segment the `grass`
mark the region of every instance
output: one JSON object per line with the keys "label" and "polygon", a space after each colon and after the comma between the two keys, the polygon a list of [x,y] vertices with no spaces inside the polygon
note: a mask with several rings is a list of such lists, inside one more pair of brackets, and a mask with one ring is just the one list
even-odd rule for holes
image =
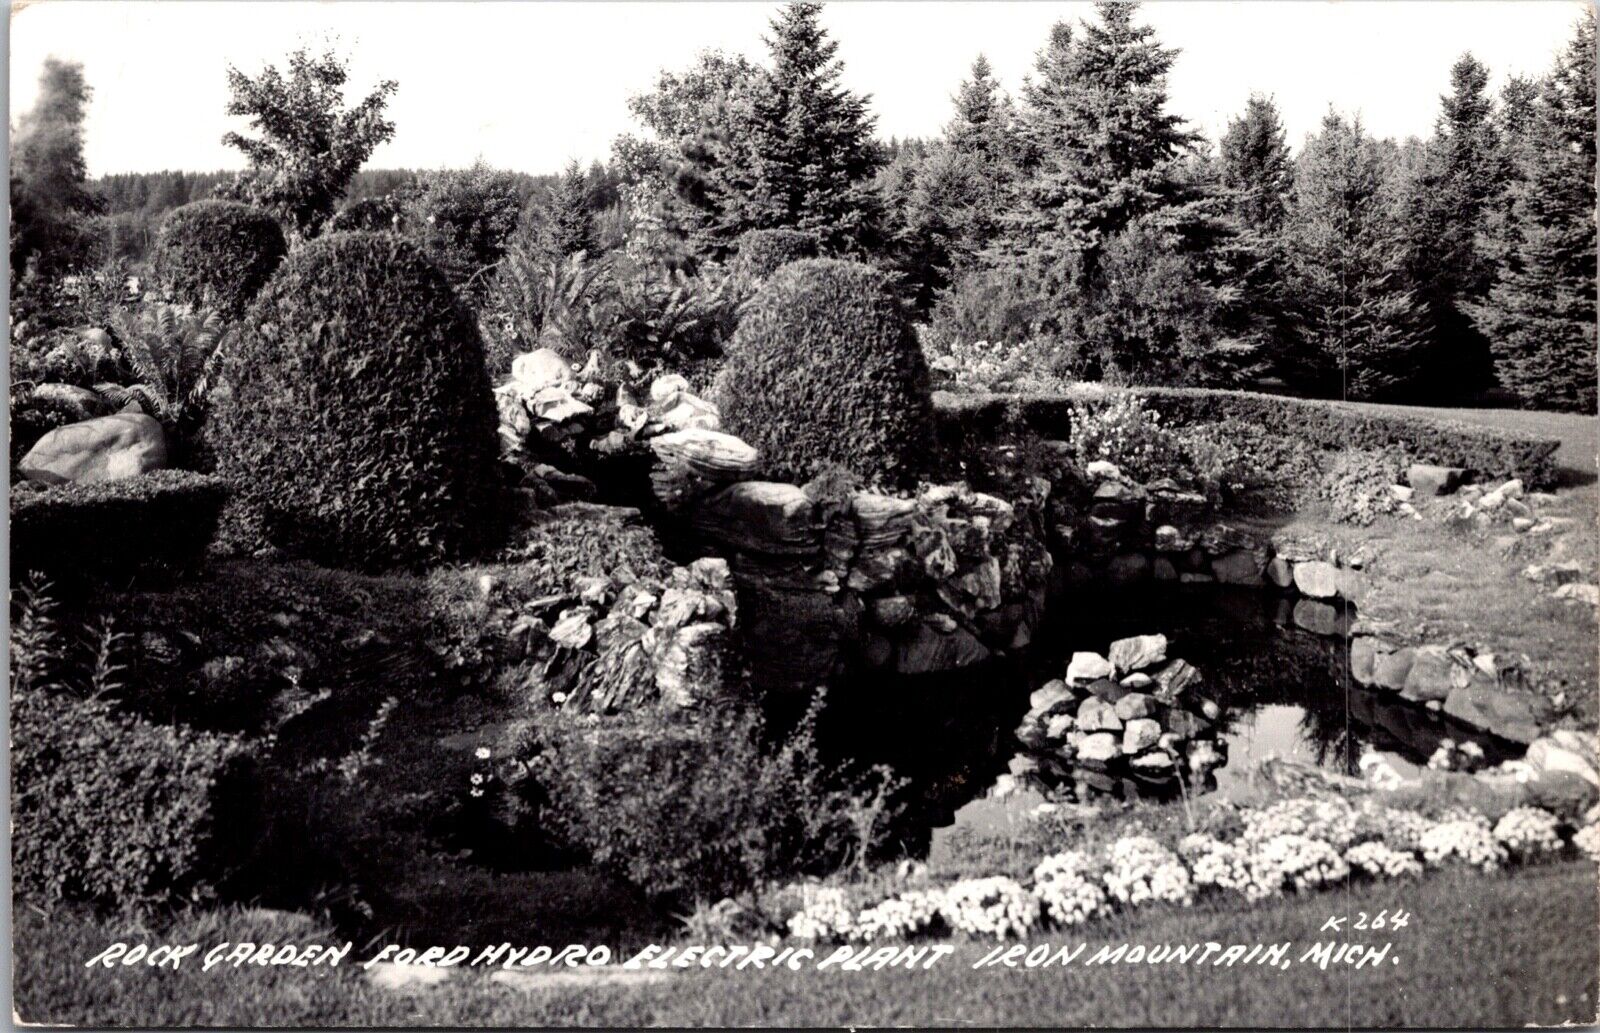
{"label": "grass", "polygon": [[[229,911],[174,919],[165,929],[68,910],[45,915],[23,906],[16,911],[15,1012],[25,1022],[102,1026],[235,1025],[307,1026],[514,1025],[700,1026],[989,1025],[1055,1026],[1502,1027],[1525,1024],[1591,1023],[1596,1020],[1597,903],[1594,865],[1567,861],[1494,877],[1460,869],[1423,878],[1267,902],[1249,909],[1206,903],[1190,909],[1151,908],[1050,939],[1057,946],[1088,943],[1087,957],[1105,943],[1293,943],[1290,968],[1138,965],[975,970],[970,966],[993,945],[967,941],[931,971],[675,971],[660,984],[559,986],[528,992],[490,982],[484,970],[459,970],[445,986],[413,993],[371,987],[355,963],[340,968],[86,969],[85,960],[115,940],[200,942],[202,952],[215,942],[331,942],[308,919],[279,912]],[[1358,970],[1299,962],[1306,947],[1332,939],[1391,946],[1392,962]],[[1329,916],[1398,910],[1412,915],[1406,929],[1338,935],[1319,931]]]}

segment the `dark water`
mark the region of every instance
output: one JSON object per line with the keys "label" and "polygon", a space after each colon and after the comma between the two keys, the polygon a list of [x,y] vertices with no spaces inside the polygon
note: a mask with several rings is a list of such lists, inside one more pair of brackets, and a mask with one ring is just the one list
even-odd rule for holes
{"label": "dark water", "polygon": [[826,751],[861,762],[887,764],[909,782],[906,846],[925,849],[933,831],[957,824],[977,830],[1002,825],[1047,799],[1071,799],[1073,792],[1031,790],[1001,801],[985,796],[1022,747],[1013,733],[1029,706],[1028,695],[1046,681],[1063,676],[1072,651],[1106,652],[1113,640],[1139,634],[1160,633],[1169,637],[1168,657],[1183,658],[1203,673],[1200,694],[1221,705],[1217,736],[1226,746],[1228,761],[1192,792],[1239,793],[1249,772],[1267,757],[1293,760],[1352,775],[1359,774],[1358,758],[1373,751],[1403,775],[1425,763],[1443,739],[1478,742],[1490,764],[1514,755],[1518,749],[1388,693],[1367,691],[1347,678],[1348,643],[1344,638],[1315,635],[1296,627],[1287,603],[1259,590],[1163,586],[1156,591],[1086,588],[1056,602],[1027,654],[941,675],[862,680],[834,691],[820,730]]}

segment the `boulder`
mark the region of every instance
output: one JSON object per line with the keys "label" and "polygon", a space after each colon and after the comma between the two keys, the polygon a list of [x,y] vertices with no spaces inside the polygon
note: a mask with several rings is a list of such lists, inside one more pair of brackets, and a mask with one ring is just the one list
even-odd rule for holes
{"label": "boulder", "polygon": [[1404,697],[1416,702],[1445,701],[1453,690],[1466,684],[1470,677],[1470,671],[1462,668],[1443,645],[1425,645],[1416,648],[1410,668],[1401,691]]}
{"label": "boulder", "polygon": [[1070,705],[1074,697],[1072,692],[1064,681],[1058,679],[1047,682],[1029,696],[1030,707],[1029,715],[1045,716]]}
{"label": "boulder", "polygon": [[961,669],[990,658],[990,650],[967,630],[959,628],[946,632],[937,630],[926,623],[918,623],[912,636],[897,643],[895,669],[904,675]]}
{"label": "boulder", "polygon": [[1165,752],[1158,749],[1130,758],[1129,767],[1137,773],[1141,772],[1150,775],[1162,775],[1170,773],[1175,764],[1173,758]]}
{"label": "boulder", "polygon": [[1338,606],[1315,599],[1303,598],[1295,602],[1292,613],[1292,620],[1297,627],[1317,635],[1330,637],[1343,635],[1347,628],[1347,619]]}
{"label": "boulder", "polygon": [[1063,713],[1050,716],[1045,723],[1046,737],[1052,741],[1062,741],[1076,726],[1075,720],[1070,714]]}
{"label": "boulder", "polygon": [[1121,746],[1118,737],[1109,732],[1098,732],[1084,736],[1077,747],[1077,757],[1080,761],[1101,764],[1105,764],[1121,755]]}
{"label": "boulder", "polygon": [[650,446],[664,464],[680,466],[706,480],[719,483],[741,480],[753,474],[759,463],[759,451],[733,435],[700,427],[691,428],[661,435],[650,440]]}
{"label": "boulder", "polygon": [[1103,460],[1095,460],[1086,465],[1086,474],[1092,480],[1115,479],[1121,479],[1122,475],[1120,469],[1113,463]]}
{"label": "boulder", "polygon": [[1179,577],[1178,572],[1171,560],[1164,557],[1158,557],[1153,561],[1151,571],[1155,581],[1176,581]]}
{"label": "boulder", "polygon": [[1267,580],[1279,588],[1289,588],[1294,584],[1293,577],[1293,567],[1289,561],[1281,556],[1273,556],[1268,562],[1264,572]]}
{"label": "boulder", "polygon": [[1373,685],[1377,660],[1381,648],[1386,652],[1393,647],[1372,635],[1359,635],[1352,638],[1350,645],[1349,668],[1351,677],[1357,684],[1368,686]]}
{"label": "boulder", "polygon": [[877,624],[883,627],[896,627],[906,623],[916,616],[915,602],[907,595],[892,595],[872,599],[867,602],[867,615]]}
{"label": "boulder", "polygon": [[813,522],[814,503],[799,486],[779,482],[745,481],[730,486],[703,499],[695,506],[691,521],[696,531],[711,540],[743,551],[772,556],[805,555],[820,550],[820,532]]}
{"label": "boulder", "polygon": [[1416,650],[1410,646],[1385,652],[1380,649],[1375,652],[1371,686],[1396,691],[1403,690],[1415,658]]}
{"label": "boulder", "polygon": [[1203,735],[1210,731],[1212,724],[1201,716],[1180,708],[1173,708],[1167,712],[1164,719],[1165,725],[1170,733],[1184,740],[1193,739]]}
{"label": "boulder", "polygon": [[142,413],[122,412],[59,427],[45,434],[21,460],[18,471],[28,480],[45,484],[105,482],[122,479],[164,468],[167,464],[167,446],[161,425],[153,418]]}
{"label": "boulder", "polygon": [[1153,537],[1153,548],[1159,552],[1182,552],[1194,547],[1194,539],[1184,535],[1175,527],[1171,525],[1161,525],[1154,530]]}
{"label": "boulder", "polygon": [[561,647],[576,650],[585,648],[594,639],[593,611],[586,607],[580,607],[565,612],[551,629],[548,636],[550,641]]}
{"label": "boulder", "polygon": [[1561,729],[1536,740],[1529,747],[1523,759],[1540,772],[1556,771],[1572,773],[1600,787],[1600,754],[1595,733]]}
{"label": "boulder", "polygon": [[1462,468],[1451,467],[1429,464],[1417,463],[1410,466],[1407,472],[1407,483],[1413,490],[1417,496],[1428,497],[1450,494],[1459,486],[1465,472]]}
{"label": "boulder", "polygon": [[682,394],[689,391],[690,385],[686,378],[678,374],[666,374],[655,378],[650,387],[650,400],[653,405],[664,407],[675,403]]}
{"label": "boulder", "polygon": [[1075,726],[1084,732],[1109,731],[1120,731],[1123,727],[1123,721],[1117,716],[1114,706],[1097,697],[1089,697],[1081,703],[1075,716]]}
{"label": "boulder", "polygon": [[1159,722],[1146,718],[1139,718],[1127,722],[1123,731],[1122,750],[1124,754],[1131,755],[1141,753],[1156,744],[1162,732]]}
{"label": "boulder", "polygon": [[719,693],[722,687],[722,672],[729,641],[728,629],[719,623],[698,622],[678,627],[669,637],[665,637],[655,656],[655,682],[662,701],[673,706],[689,706]]}
{"label": "boulder", "polygon": [[1540,729],[1530,700],[1525,696],[1504,691],[1492,685],[1475,682],[1462,687],[1452,688],[1444,703],[1444,713],[1475,729],[1492,733],[1503,739],[1522,744],[1532,744],[1539,736]]}
{"label": "boulder", "polygon": [[1132,691],[1108,677],[1091,682],[1087,687],[1089,692],[1096,697],[1108,703],[1114,704]]}
{"label": "boulder", "polygon": [[1584,603],[1593,606],[1600,606],[1600,585],[1580,583],[1575,582],[1562,585],[1552,593],[1554,598]]}
{"label": "boulder", "polygon": [[1129,584],[1139,582],[1150,576],[1151,566],[1150,559],[1140,552],[1130,552],[1115,556],[1106,567],[1106,577],[1113,584]]}
{"label": "boulder", "polygon": [[1183,659],[1174,659],[1152,674],[1158,687],[1154,694],[1157,700],[1170,705],[1188,689],[1199,684],[1202,680],[1202,676],[1198,669]]}
{"label": "boulder", "polygon": [[572,389],[577,386],[577,380],[571,365],[559,354],[550,348],[540,348],[519,355],[513,360],[511,373],[513,382],[526,396],[531,396],[548,387],[557,386]]}
{"label": "boulder", "polygon": [[1156,710],[1155,702],[1151,696],[1140,692],[1131,692],[1114,702],[1114,711],[1119,718],[1126,723],[1141,718],[1147,718],[1154,714]]}
{"label": "boulder", "polygon": [[1111,678],[1115,673],[1115,668],[1108,660],[1094,652],[1074,652],[1069,663],[1066,674],[1066,680],[1069,684],[1077,685],[1104,678]]}
{"label": "boulder", "polygon": [[1316,599],[1328,599],[1338,596],[1338,570],[1332,564],[1318,560],[1300,562],[1294,566],[1293,575],[1295,587],[1304,595]]}
{"label": "boulder", "polygon": [[1143,670],[1165,660],[1168,643],[1166,636],[1161,634],[1135,636],[1118,640],[1111,643],[1108,660],[1120,675]]}
{"label": "boulder", "polygon": [[1214,557],[1211,563],[1211,572],[1218,582],[1225,584],[1255,586],[1263,584],[1263,573],[1267,558],[1264,552],[1249,548],[1236,550],[1223,555]]}

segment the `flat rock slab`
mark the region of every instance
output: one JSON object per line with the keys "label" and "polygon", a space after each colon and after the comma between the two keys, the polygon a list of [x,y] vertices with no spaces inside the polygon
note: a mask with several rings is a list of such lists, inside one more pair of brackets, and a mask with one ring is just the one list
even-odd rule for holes
{"label": "flat rock slab", "polygon": [[1459,486],[1465,471],[1459,468],[1420,463],[1411,465],[1407,472],[1407,483],[1418,496],[1428,497],[1449,494]]}
{"label": "flat rock slab", "polygon": [[441,967],[429,965],[411,965],[388,962],[381,962],[367,969],[367,978],[373,986],[392,991],[424,991],[434,989],[450,980],[455,970],[451,967]]}
{"label": "flat rock slab", "polygon": [[1294,585],[1303,595],[1316,599],[1328,599],[1336,597],[1339,593],[1339,582],[1338,569],[1331,564],[1320,560],[1311,560],[1295,564],[1293,570]]}
{"label": "flat rock slab", "polygon": [[1118,640],[1112,643],[1109,650],[1109,660],[1118,673],[1125,674],[1145,669],[1166,660],[1168,641],[1165,635],[1158,634],[1135,636]]}
{"label": "flat rock slab", "polygon": [[1523,696],[1506,692],[1493,686],[1478,684],[1471,684],[1465,687],[1453,688],[1444,702],[1444,713],[1474,728],[1489,732],[1509,741],[1527,745],[1538,739],[1540,730],[1531,702]]}

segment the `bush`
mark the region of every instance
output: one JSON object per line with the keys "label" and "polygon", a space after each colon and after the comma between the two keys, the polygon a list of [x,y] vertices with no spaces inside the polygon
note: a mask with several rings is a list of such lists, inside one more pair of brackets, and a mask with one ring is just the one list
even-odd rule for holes
{"label": "bush", "polygon": [[1235,507],[1241,504],[1269,512],[1293,512],[1315,491],[1323,474],[1319,450],[1301,438],[1275,433],[1231,417],[1221,421],[1173,428],[1193,474],[1209,495],[1219,495]]}
{"label": "bush", "polygon": [[326,232],[367,231],[393,231],[397,229],[399,206],[392,196],[364,198],[351,202],[332,215],[326,228]]}
{"label": "bush", "polygon": [[282,229],[268,213],[241,203],[214,199],[190,203],[174,209],[162,223],[151,260],[155,277],[177,303],[214,308],[229,320],[238,318],[272,275],[288,251]]}
{"label": "bush", "polygon": [[216,451],[218,472],[235,480],[243,506],[242,518],[269,542],[306,558],[363,569],[425,564],[473,552],[499,541],[504,511],[494,408],[477,327],[444,278],[416,247],[392,234],[346,233],[319,238],[291,255],[252,309],[236,345],[223,355],[206,442]]}
{"label": "bush", "polygon": [[1401,480],[1404,458],[1392,452],[1352,448],[1341,451],[1332,461],[1322,483],[1322,493],[1329,503],[1332,517],[1336,520],[1361,526],[1369,525],[1380,515],[1396,512],[1398,501],[1389,489]]}
{"label": "bush", "polygon": [[1163,424],[1159,414],[1147,408],[1133,395],[1120,395],[1101,405],[1076,404],[1072,408],[1068,438],[1072,457],[1081,471],[1094,461],[1109,461],[1130,477],[1142,481],[1168,477],[1184,482],[1192,478],[1192,472],[1179,437]]}
{"label": "bush", "polygon": [[1009,408],[1021,408],[1030,427],[1047,437],[1065,437],[1074,405],[1101,406],[1122,392],[1137,395],[1171,427],[1233,419],[1335,451],[1347,447],[1396,450],[1412,461],[1463,467],[1480,479],[1520,477],[1533,487],[1550,485],[1554,472],[1552,457],[1558,441],[1425,415],[1377,411],[1342,402],[1301,399],[1242,391],[1156,387],[1108,389],[1095,385],[1078,385],[1066,392],[1046,395],[941,394],[937,401],[941,436],[949,440],[993,435]]}
{"label": "bush", "polygon": [[736,242],[736,253],[734,264],[739,273],[761,279],[769,277],[785,265],[806,259],[818,257],[820,250],[820,241],[813,233],[790,228],[751,229],[739,236]]}
{"label": "bush", "polygon": [[114,906],[204,898],[247,856],[256,813],[252,754],[240,738],[152,724],[114,711],[108,702],[35,688],[12,693],[12,812],[14,881],[19,893],[46,904],[70,898]]}
{"label": "bush", "polygon": [[175,470],[165,470],[110,482],[41,486],[23,481],[12,486],[11,511],[11,560],[16,571],[39,570],[62,576],[82,576],[109,580],[146,572],[188,570],[200,560],[213,536],[227,492],[225,484],[216,477]]}
{"label": "bush", "polygon": [[857,783],[830,779],[817,758],[812,732],[816,708],[782,744],[765,746],[761,718],[744,710],[710,710],[696,715],[645,709],[597,723],[557,710],[536,722],[518,753],[530,762],[533,778],[525,784],[546,825],[647,894],[684,900],[716,900],[751,888],[766,880],[826,871],[851,858],[864,861],[884,844],[891,814],[885,798],[896,788],[883,768]]}
{"label": "bush", "polygon": [[934,447],[929,371],[912,330],[881,273],[862,264],[815,258],[784,266],[751,301],[734,337],[723,379],[722,415],[726,428],[760,449],[771,474],[804,482],[832,462],[873,482],[907,485],[928,467]]}
{"label": "bush", "polygon": [[95,386],[116,409],[134,402],[163,425],[175,465],[191,466],[197,437],[207,411],[209,386],[226,328],[219,313],[212,310],[189,311],[185,307],[157,303],[117,312],[112,320],[134,382],[127,387],[105,382]]}
{"label": "bush", "polygon": [[517,176],[513,173],[492,169],[480,162],[468,169],[428,171],[396,192],[401,231],[417,242],[456,288],[470,297],[481,297],[487,287],[491,269],[501,260],[518,224],[522,206]]}

